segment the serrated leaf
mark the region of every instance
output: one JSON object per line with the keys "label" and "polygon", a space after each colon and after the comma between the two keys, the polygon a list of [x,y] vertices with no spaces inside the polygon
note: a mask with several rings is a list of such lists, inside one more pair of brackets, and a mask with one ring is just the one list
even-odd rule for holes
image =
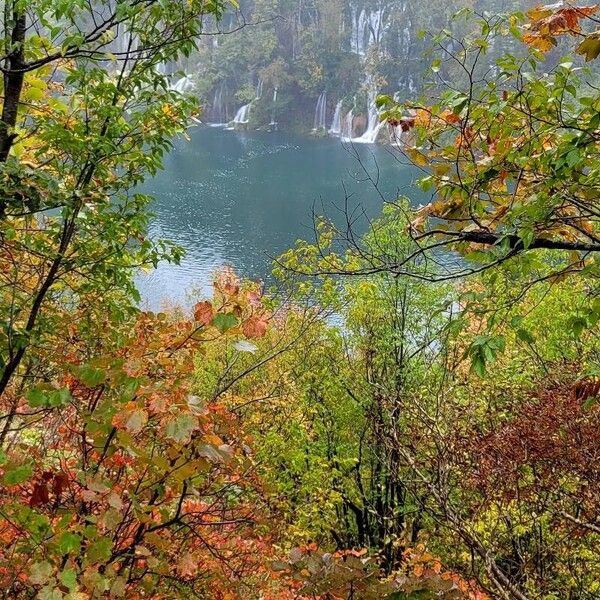
{"label": "serrated leaf", "polygon": [[77,575],[74,569],[70,568],[66,568],[60,573],[59,578],[60,582],[71,591],[75,590],[77,587]]}
{"label": "serrated leaf", "polygon": [[109,538],[103,537],[94,541],[88,548],[86,554],[87,559],[92,563],[103,562],[109,559],[112,553],[112,542]]}
{"label": "serrated leaf", "polygon": [[59,538],[57,545],[59,550],[62,555],[74,553],[79,553],[81,545],[81,541],[80,537],[76,534],[69,532],[63,532]]}

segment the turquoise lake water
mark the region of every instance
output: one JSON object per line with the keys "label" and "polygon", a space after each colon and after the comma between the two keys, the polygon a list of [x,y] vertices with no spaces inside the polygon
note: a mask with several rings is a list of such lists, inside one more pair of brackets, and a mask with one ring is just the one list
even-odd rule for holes
{"label": "turquoise lake water", "polygon": [[[398,153],[381,146],[363,144],[350,146],[335,138],[323,139],[295,136],[281,132],[234,132],[216,128],[198,127],[190,130],[191,140],[179,140],[165,162],[165,170],[146,184],[144,190],[155,196],[156,200],[152,208],[155,215],[149,232],[152,237],[173,240],[187,251],[180,265],[163,264],[150,273],[140,275],[137,280],[144,306],[157,310],[165,300],[187,305],[192,301],[189,293],[209,295],[213,272],[226,265],[232,266],[241,276],[268,281],[273,258],[294,244],[297,239],[312,239],[313,213],[324,214],[341,224],[345,221],[344,208],[364,213],[369,219],[378,216],[385,200],[392,200],[402,194],[421,201],[423,196],[414,188],[415,172],[402,163]],[[366,217],[359,217],[355,227],[363,232],[367,224]],[[379,182],[379,193],[368,179],[361,163],[373,179]]]}

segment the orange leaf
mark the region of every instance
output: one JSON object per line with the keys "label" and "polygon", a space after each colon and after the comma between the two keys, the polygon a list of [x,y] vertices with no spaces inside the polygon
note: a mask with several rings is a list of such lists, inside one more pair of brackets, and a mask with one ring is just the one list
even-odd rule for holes
{"label": "orange leaf", "polygon": [[199,323],[203,325],[208,325],[211,321],[214,315],[214,311],[211,303],[207,301],[196,303],[194,310],[194,320]]}
{"label": "orange leaf", "polygon": [[257,317],[252,316],[243,325],[242,329],[244,334],[247,338],[258,338],[262,337],[266,334],[268,323],[264,319]]}

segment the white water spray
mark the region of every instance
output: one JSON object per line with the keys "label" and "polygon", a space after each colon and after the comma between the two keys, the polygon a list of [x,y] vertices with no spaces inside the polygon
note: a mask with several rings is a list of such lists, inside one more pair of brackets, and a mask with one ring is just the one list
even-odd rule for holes
{"label": "white water spray", "polygon": [[375,10],[368,11],[364,8],[359,12],[353,6],[352,11],[352,29],[350,42],[352,52],[364,56],[369,48],[373,45],[381,42],[386,26],[384,19],[385,8],[381,7]]}
{"label": "white water spray", "polygon": [[234,129],[236,125],[248,125],[250,118],[250,111],[253,103],[261,98],[263,90],[263,81],[259,78],[257,83],[256,92],[254,100],[241,107],[237,112],[232,122],[234,127]]}
{"label": "white water spray", "polygon": [[195,86],[194,81],[192,75],[185,75],[179,79],[173,84],[170,86],[170,90],[184,94],[182,93],[187,93],[191,91]]}
{"label": "white water spray", "polygon": [[277,124],[275,120],[275,112],[278,93],[278,88],[279,87],[275,86],[273,94],[273,113],[272,111],[270,126],[276,128]]}
{"label": "white water spray", "polygon": [[319,97],[317,101],[315,112],[314,125],[314,132],[321,129],[326,130],[326,92],[323,92]]}
{"label": "white water spray", "polygon": [[375,89],[371,89],[368,94],[368,116],[367,129],[362,136],[352,139],[352,142],[357,143],[367,143],[371,144],[376,142],[380,131],[384,124],[384,123],[380,121],[380,114],[376,104],[377,91]]}
{"label": "white water spray", "polygon": [[337,104],[335,110],[331,126],[329,130],[329,134],[333,136],[340,136],[342,132],[342,122],[341,117],[342,117],[341,113],[343,101],[341,99]]}

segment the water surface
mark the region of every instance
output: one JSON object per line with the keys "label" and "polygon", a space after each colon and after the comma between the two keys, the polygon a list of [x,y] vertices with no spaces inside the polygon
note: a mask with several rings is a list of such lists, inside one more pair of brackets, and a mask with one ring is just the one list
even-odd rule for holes
{"label": "water surface", "polygon": [[[191,141],[179,140],[165,162],[165,170],[147,183],[144,190],[157,198],[152,208],[155,215],[149,232],[152,237],[173,240],[187,251],[180,265],[161,264],[156,270],[138,277],[138,285],[145,306],[156,309],[166,300],[186,305],[190,300],[189,291],[194,290],[209,294],[213,272],[226,265],[232,266],[240,275],[254,279],[268,280],[273,258],[294,244],[297,239],[312,239],[313,210],[343,224],[347,196],[349,209],[363,211],[370,217],[376,217],[383,205],[382,197],[367,179],[361,163],[374,179],[378,178],[380,191],[388,200],[403,194],[415,197],[414,172],[399,162],[398,157],[383,147],[363,144],[350,147],[337,139],[315,139],[282,133],[236,132],[201,126],[190,131]],[[359,230],[365,230],[367,219],[361,218],[356,225]]]}

